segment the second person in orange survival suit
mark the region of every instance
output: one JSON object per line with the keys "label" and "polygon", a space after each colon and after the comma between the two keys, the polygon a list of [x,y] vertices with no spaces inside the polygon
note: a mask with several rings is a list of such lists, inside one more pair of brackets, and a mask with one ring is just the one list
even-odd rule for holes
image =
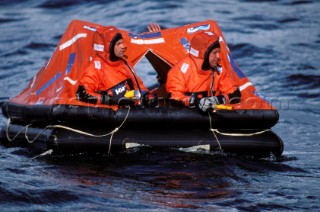
{"label": "second person in orange survival suit", "polygon": [[227,71],[222,68],[219,64],[220,56],[220,50],[219,37],[212,32],[204,31],[200,31],[193,37],[191,41],[189,55],[176,64],[169,72],[168,75],[166,88],[174,103],[181,102],[184,106],[191,107],[199,106],[202,111],[206,111],[214,106],[218,104],[235,103],[239,102],[241,95],[237,85]]}
{"label": "second person in orange survival suit", "polygon": [[149,93],[148,88],[144,85],[142,81],[135,73],[133,69],[123,57],[127,47],[124,42],[121,34],[116,27],[111,26],[101,32],[98,30],[94,39],[94,49],[96,54],[85,71],[82,77],[81,77],[78,89],[76,93],[79,100],[82,101],[95,104],[98,103],[112,105],[130,105],[134,104],[135,100],[131,98],[126,98],[128,93],[134,93],[136,97],[135,99],[141,99]]}

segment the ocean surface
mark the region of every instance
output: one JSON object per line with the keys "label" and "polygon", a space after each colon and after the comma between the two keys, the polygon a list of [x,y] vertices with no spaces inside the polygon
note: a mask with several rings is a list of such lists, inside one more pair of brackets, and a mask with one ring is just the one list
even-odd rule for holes
{"label": "ocean surface", "polygon": [[[149,22],[155,22],[166,28],[181,26],[186,24],[209,19],[214,19],[219,23],[235,60],[260,93],[279,102],[276,106],[280,114],[280,121],[272,128],[284,141],[284,152],[280,158],[254,158],[212,153],[208,154],[177,152],[161,152],[123,153],[114,158],[109,157],[91,158],[53,157],[49,156],[37,157],[27,148],[21,147],[7,148],[0,144],[0,211],[253,211],[320,211],[320,48],[320,0],[188,0],[184,1],[164,0],[159,1],[145,0],[124,0],[120,1],[104,0],[18,0],[12,1],[0,0],[0,102],[5,101],[19,94],[50,57],[71,20],[80,19],[104,25],[113,25],[136,33],[145,31]],[[7,121],[1,112],[0,119],[0,127],[5,126]],[[155,76],[140,75],[146,82]],[[136,70],[146,68],[143,62],[137,65]]]}

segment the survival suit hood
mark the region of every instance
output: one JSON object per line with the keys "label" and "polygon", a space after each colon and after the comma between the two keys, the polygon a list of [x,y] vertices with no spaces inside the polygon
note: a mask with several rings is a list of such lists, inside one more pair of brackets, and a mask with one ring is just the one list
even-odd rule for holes
{"label": "survival suit hood", "polygon": [[112,26],[110,26],[110,27],[98,29],[95,35],[94,40],[94,49],[97,55],[107,62],[114,62],[119,60],[119,58],[115,55],[114,51],[114,47],[117,41],[123,38],[120,32],[116,27]]}
{"label": "survival suit hood", "polygon": [[209,55],[213,49],[218,48],[220,48],[219,39],[217,35],[212,32],[206,31],[200,31],[193,37],[191,41],[189,54],[194,60],[199,70],[210,70],[211,68],[209,64]]}

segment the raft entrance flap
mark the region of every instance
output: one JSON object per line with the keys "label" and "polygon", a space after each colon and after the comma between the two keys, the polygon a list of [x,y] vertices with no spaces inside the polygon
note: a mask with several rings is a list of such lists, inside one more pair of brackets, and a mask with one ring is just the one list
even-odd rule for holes
{"label": "raft entrance flap", "polygon": [[149,50],[146,54],[145,56],[156,71],[158,74],[158,80],[160,84],[161,84],[165,83],[167,79],[167,75],[169,71],[172,67],[163,59],[157,55],[152,51]]}

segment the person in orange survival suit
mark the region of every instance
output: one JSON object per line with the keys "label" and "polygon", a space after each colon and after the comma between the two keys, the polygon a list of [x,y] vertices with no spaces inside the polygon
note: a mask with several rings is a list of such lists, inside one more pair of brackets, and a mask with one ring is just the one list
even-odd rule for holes
{"label": "person in orange survival suit", "polygon": [[89,64],[80,80],[78,89],[76,93],[79,100],[82,101],[95,104],[98,103],[112,105],[134,105],[137,99],[146,100],[149,93],[148,88],[143,83],[141,79],[135,73],[128,62],[123,58],[127,47],[124,42],[121,34],[116,27],[112,26],[101,32],[98,30],[94,39],[94,49],[97,53]]}
{"label": "person in orange survival suit", "polygon": [[180,104],[192,108],[198,106],[202,111],[206,111],[218,104],[237,103],[240,101],[241,94],[238,87],[228,72],[224,70],[219,64],[220,56],[220,50],[219,37],[212,32],[204,31],[199,31],[192,39],[190,45],[189,55],[172,67],[168,74],[167,83],[166,87],[171,99],[174,104]]}

